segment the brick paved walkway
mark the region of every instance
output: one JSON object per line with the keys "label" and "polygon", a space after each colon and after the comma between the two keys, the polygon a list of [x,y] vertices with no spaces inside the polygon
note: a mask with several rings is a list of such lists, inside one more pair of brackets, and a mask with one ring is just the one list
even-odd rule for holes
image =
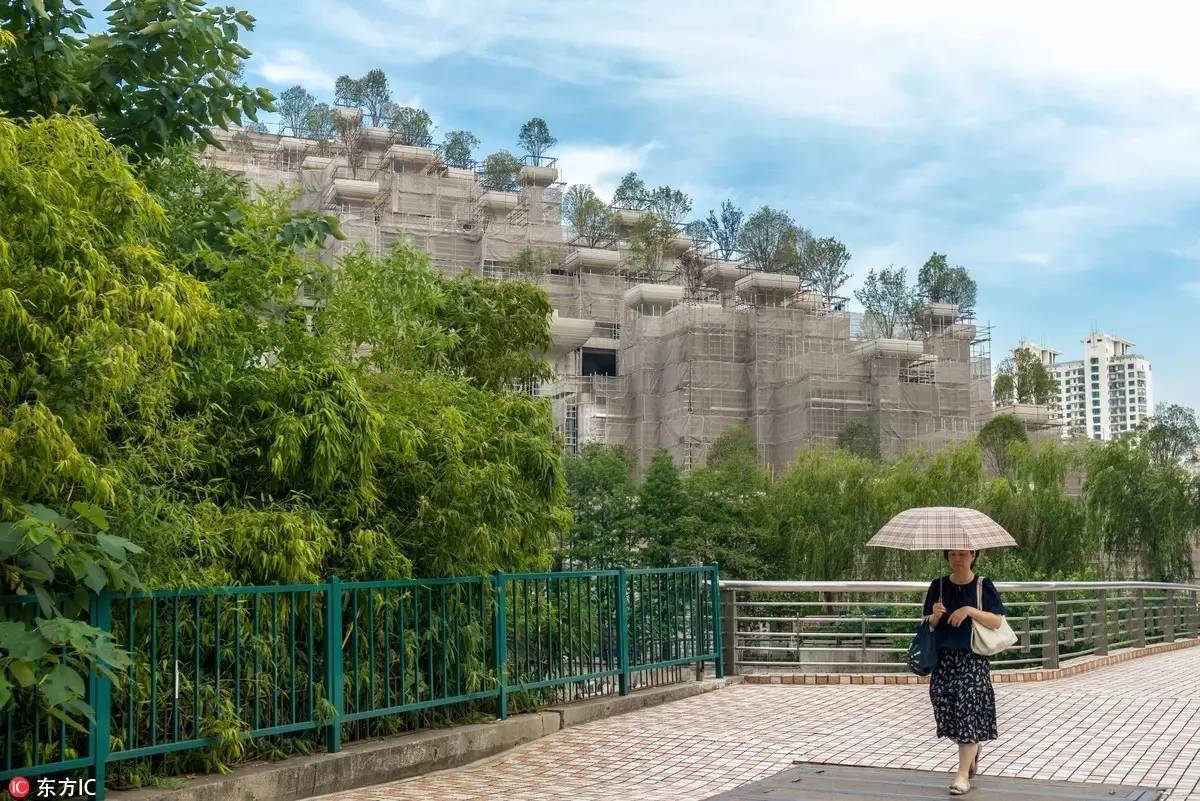
{"label": "brick paved walkway", "polygon": [[[700,799],[788,768],[796,760],[951,771],[954,765],[953,746],[935,737],[926,686],[743,685],[565,730],[481,763],[395,783],[326,796],[326,801],[473,801],[482,799],[672,801]],[[1133,661],[1080,676],[1042,683],[996,685],[1001,739],[986,746],[980,763],[985,774],[1170,787],[1170,801],[1200,801],[1200,649],[1190,649]]]}

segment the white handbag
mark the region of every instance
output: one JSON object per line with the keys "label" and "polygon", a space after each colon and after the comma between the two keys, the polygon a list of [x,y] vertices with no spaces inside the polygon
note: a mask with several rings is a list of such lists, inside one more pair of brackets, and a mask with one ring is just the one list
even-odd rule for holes
{"label": "white handbag", "polygon": [[[1017,642],[1017,638],[1006,618],[1002,617],[1000,627],[995,629],[984,626],[977,621],[972,621],[971,649],[978,655],[989,656],[1000,653]],[[977,608],[982,610],[982,587],[983,577],[977,580]]]}

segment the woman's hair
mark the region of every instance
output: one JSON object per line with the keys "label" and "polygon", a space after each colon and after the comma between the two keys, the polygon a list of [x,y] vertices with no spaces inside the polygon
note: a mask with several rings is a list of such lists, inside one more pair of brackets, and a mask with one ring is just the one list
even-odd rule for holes
{"label": "woman's hair", "polygon": [[[979,550],[973,550],[972,553],[973,554],[971,563],[971,567],[973,568],[978,558],[979,554]],[[949,549],[943,551],[944,560],[949,561]]]}

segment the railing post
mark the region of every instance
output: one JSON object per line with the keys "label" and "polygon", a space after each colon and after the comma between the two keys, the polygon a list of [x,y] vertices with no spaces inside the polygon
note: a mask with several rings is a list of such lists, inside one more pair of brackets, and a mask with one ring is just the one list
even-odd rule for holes
{"label": "railing post", "polygon": [[722,635],[721,602],[719,580],[719,564],[715,562],[711,566],[711,594],[713,610],[713,638],[716,655],[716,678],[721,679],[725,677],[727,668],[725,654],[725,639]]}
{"label": "railing post", "polygon": [[617,604],[618,628],[618,670],[619,694],[624,696],[629,694],[630,674],[628,636],[628,584],[626,567],[618,567],[618,576]]}
{"label": "railing post", "polygon": [[340,752],[341,736],[341,720],[344,713],[343,702],[344,686],[342,640],[342,601],[340,581],[335,574],[327,584],[325,626],[326,652],[326,684],[328,699],[333,708],[333,715],[328,724],[327,741],[327,752],[332,753]]}
{"label": "railing post", "polygon": [[[91,691],[91,702],[96,716],[89,727],[89,749],[93,764],[94,793],[96,801],[104,801],[105,795],[106,769],[110,747],[111,705],[111,681],[103,672],[93,669],[90,677]],[[92,601],[92,625],[111,635],[112,631],[112,593],[103,589]]]}
{"label": "railing post", "polygon": [[503,720],[508,717],[507,645],[507,597],[506,580],[502,571],[496,570],[493,576],[495,599],[495,607],[493,637],[494,670],[498,685],[497,708],[497,718]]}
{"label": "railing post", "polygon": [[1104,656],[1108,654],[1108,630],[1107,607],[1107,591],[1102,589],[1098,594],[1098,602],[1096,612],[1098,624],[1094,632],[1094,654],[1098,656]]}
{"label": "railing post", "polygon": [[1191,636],[1193,639],[1200,638],[1200,594],[1192,591],[1189,595],[1189,608],[1191,615]]}
{"label": "railing post", "polygon": [[736,639],[738,634],[737,623],[737,602],[736,589],[720,589],[720,604],[722,641],[714,641],[714,646],[722,651],[726,675],[737,675],[738,669],[736,646]]}
{"label": "railing post", "polygon": [[1145,647],[1146,643],[1145,593],[1143,588],[1135,590],[1135,603],[1134,614],[1135,618],[1134,627],[1134,643],[1135,647]]}
{"label": "railing post", "polygon": [[1057,592],[1052,590],[1047,592],[1047,596],[1044,615],[1042,653],[1043,668],[1052,669],[1059,668]]}
{"label": "railing post", "polygon": [[1175,638],[1175,622],[1174,593],[1173,589],[1166,589],[1166,596],[1163,629],[1164,631],[1164,642],[1174,642]]}

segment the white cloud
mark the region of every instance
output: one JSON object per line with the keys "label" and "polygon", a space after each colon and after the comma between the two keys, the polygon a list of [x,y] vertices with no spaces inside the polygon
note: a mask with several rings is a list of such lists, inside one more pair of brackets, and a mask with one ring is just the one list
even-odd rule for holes
{"label": "white cloud", "polygon": [[273,84],[285,86],[300,84],[311,91],[318,92],[332,90],[334,83],[333,76],[314,65],[303,51],[295,49],[282,49],[271,55],[254,59],[258,64],[252,64],[255,71]]}
{"label": "white cloud", "polygon": [[1179,286],[1179,290],[1200,300],[1200,282],[1191,282],[1182,284]]}
{"label": "white cloud", "polygon": [[647,162],[649,154],[657,147],[653,142],[638,146],[586,145],[571,145],[558,147],[554,152],[561,165],[569,165],[569,178],[571,184],[589,184],[603,199],[609,199],[625,172],[642,170]]}

